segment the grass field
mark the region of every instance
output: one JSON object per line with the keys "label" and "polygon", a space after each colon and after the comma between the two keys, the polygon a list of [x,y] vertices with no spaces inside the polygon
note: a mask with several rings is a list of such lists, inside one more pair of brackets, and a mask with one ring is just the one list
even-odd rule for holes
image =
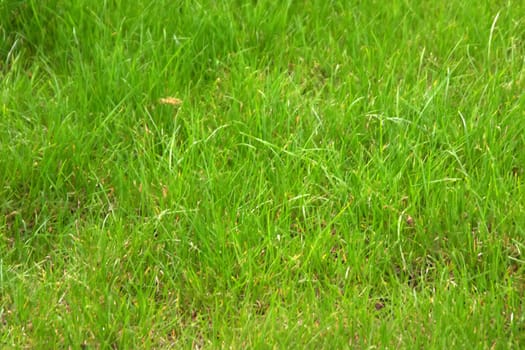
{"label": "grass field", "polygon": [[215,0],[183,1],[0,0],[0,348],[145,349],[183,348],[376,349],[396,348],[445,349],[504,349],[525,347],[525,1],[326,1]]}

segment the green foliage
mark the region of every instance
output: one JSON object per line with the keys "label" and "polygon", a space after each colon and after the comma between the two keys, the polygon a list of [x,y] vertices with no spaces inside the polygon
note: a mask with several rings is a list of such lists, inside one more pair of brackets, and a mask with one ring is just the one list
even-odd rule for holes
{"label": "green foliage", "polygon": [[497,348],[520,347],[524,339],[525,230],[523,182],[524,170],[525,7],[520,1],[474,5],[463,1],[433,3],[408,1],[353,3],[345,1],[0,1],[1,24],[0,71],[0,344],[9,348],[85,347],[104,348],[415,348]]}

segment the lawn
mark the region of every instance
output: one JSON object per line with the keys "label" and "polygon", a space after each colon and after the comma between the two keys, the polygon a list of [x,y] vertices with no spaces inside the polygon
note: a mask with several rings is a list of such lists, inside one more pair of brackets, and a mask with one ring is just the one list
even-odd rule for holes
{"label": "lawn", "polygon": [[503,349],[525,347],[525,1],[453,1],[203,0],[196,1],[0,0],[0,347],[8,349],[169,349],[247,348],[266,349]]}

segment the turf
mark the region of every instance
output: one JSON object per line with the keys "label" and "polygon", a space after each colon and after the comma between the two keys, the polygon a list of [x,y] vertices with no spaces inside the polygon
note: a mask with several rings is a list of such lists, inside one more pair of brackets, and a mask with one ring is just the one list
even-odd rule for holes
{"label": "turf", "polygon": [[521,1],[387,1],[178,1],[0,0],[0,343],[3,348],[335,348],[461,348],[500,349],[525,347],[525,197],[524,193],[525,143],[525,3]]}

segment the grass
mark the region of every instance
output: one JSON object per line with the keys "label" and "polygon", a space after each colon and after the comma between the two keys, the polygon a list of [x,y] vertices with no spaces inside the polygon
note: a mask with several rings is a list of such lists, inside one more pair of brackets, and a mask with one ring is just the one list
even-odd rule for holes
{"label": "grass", "polygon": [[0,0],[0,344],[6,348],[465,348],[495,349],[518,348],[525,344],[525,197],[524,193],[525,133],[525,7],[521,1],[473,3],[467,1],[431,2],[263,1],[24,1]]}

